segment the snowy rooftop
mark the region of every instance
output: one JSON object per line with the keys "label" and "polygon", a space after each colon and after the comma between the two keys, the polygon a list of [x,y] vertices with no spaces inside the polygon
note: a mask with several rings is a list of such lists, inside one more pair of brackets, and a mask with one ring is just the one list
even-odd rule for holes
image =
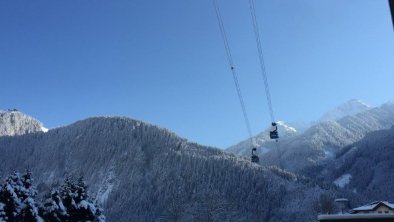
{"label": "snowy rooftop", "polygon": [[394,219],[394,214],[337,214],[333,215],[319,215],[318,218],[319,221],[339,221],[355,219],[387,219],[383,221],[385,221],[388,219]]}
{"label": "snowy rooftop", "polygon": [[394,204],[390,203],[387,201],[377,201],[366,205],[352,209],[354,211],[367,211],[375,209],[378,205],[383,204],[390,208],[390,209],[394,209]]}
{"label": "snowy rooftop", "polygon": [[322,214],[318,216],[318,220],[322,222],[335,221],[359,221],[359,219],[363,221],[394,221],[394,213],[387,213],[383,214],[379,213],[355,213],[358,211],[369,211],[373,210],[377,207],[382,204],[390,208],[390,209],[394,209],[394,204],[392,204],[387,201],[377,201],[357,208],[351,209],[353,210],[349,212],[351,213],[341,214]]}

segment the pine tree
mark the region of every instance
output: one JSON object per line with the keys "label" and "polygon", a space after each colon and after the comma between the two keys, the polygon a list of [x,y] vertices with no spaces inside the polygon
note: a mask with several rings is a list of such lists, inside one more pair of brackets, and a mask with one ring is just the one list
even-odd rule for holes
{"label": "pine tree", "polygon": [[46,195],[46,199],[43,205],[42,211],[41,214],[42,214],[45,221],[58,222],[65,221],[68,215],[67,216],[67,211],[63,204],[63,201],[59,192],[57,189],[52,189],[50,193]]}
{"label": "pine tree", "polygon": [[80,177],[77,182],[73,183],[71,187],[72,193],[72,206],[69,208],[70,212],[70,219],[75,221],[79,220],[92,221],[95,219],[95,207],[89,202],[87,193],[86,192],[87,186],[85,182],[82,177]]}
{"label": "pine tree", "polygon": [[0,202],[3,203],[2,210],[0,208],[0,217],[3,217],[5,221],[30,221],[34,222],[43,220],[38,216],[38,209],[34,199],[37,194],[36,188],[32,185],[31,172],[28,170],[21,176],[19,172],[15,172],[8,177],[5,182],[2,186],[0,190]]}
{"label": "pine tree", "polygon": [[40,219],[38,213],[38,209],[34,199],[35,198],[37,194],[37,190],[36,189],[33,185],[33,181],[31,177],[31,172],[30,170],[26,170],[26,171],[22,176],[21,181],[23,185],[23,194],[21,195],[23,199],[23,203],[24,205],[21,211],[21,217],[23,221],[39,221]]}
{"label": "pine tree", "polygon": [[60,190],[53,189],[50,194],[47,195],[47,198],[44,204],[44,209],[43,216],[45,220],[58,222],[63,221],[97,221],[104,222],[105,218],[101,209],[96,205],[93,202],[89,197],[87,193],[87,186],[83,178],[81,176],[78,181],[74,181],[70,178],[68,176],[65,180],[63,185],[61,185]]}
{"label": "pine tree", "polygon": [[20,176],[18,172],[14,172],[13,174],[8,177],[5,181],[5,183],[1,186],[0,195],[0,200],[3,204],[3,214],[5,219],[8,220],[15,220],[16,216],[20,214],[20,210],[22,203],[19,198],[16,192],[15,187],[19,185],[18,183],[20,180]]}

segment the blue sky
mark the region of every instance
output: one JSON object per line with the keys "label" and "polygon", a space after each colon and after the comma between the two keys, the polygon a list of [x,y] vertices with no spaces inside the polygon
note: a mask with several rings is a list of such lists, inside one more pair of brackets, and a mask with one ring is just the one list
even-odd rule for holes
{"label": "blue sky", "polygon": [[[202,144],[226,147],[247,138],[247,134],[232,78],[227,67],[225,54],[211,0],[180,0],[158,1],[149,0],[117,1],[89,0],[79,1],[25,0],[0,1],[0,108],[16,108],[39,119],[49,128],[68,124],[90,116],[113,115],[128,116],[170,129],[181,136]],[[355,0],[299,0],[291,1],[283,0],[273,1],[256,1],[257,16],[259,21],[274,109],[277,118],[288,122],[317,120],[323,112],[352,98],[359,98],[373,105],[378,105],[394,98],[394,35],[387,1]],[[269,124],[269,118],[250,17],[246,0],[219,0],[253,131],[257,133]]]}

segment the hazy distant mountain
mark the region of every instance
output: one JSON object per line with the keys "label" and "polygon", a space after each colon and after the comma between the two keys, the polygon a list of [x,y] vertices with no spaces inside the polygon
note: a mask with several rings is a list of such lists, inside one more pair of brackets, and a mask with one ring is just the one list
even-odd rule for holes
{"label": "hazy distant mountain", "polygon": [[[315,123],[302,133],[297,131],[293,134],[284,134],[280,139],[279,144],[268,140],[268,130],[256,136],[260,148],[258,152],[261,158],[261,164],[266,165],[277,165],[292,172],[312,174],[318,173],[321,166],[325,164],[326,160],[334,157],[336,152],[345,146],[353,143],[363,138],[367,133],[378,130],[390,128],[394,123],[394,102],[388,102],[380,107],[372,108],[358,100],[352,100],[335,110],[342,110],[341,115],[347,113],[345,116],[337,120],[328,120]],[[249,157],[251,152],[250,140],[246,140],[225,150],[242,156]],[[357,114],[350,115],[352,112]],[[278,134],[283,135],[283,132]]]}
{"label": "hazy distant mountain", "polygon": [[369,199],[394,201],[394,193],[391,191],[394,186],[394,126],[390,130],[382,130],[369,133],[366,137],[359,141],[344,148],[341,152],[337,154],[335,159],[327,167],[322,173],[321,178],[331,183],[334,183],[338,186],[353,192],[361,194]]}
{"label": "hazy distant mountain", "polygon": [[42,131],[47,131],[47,129],[43,127],[43,124],[37,120],[23,113],[13,109],[14,110],[0,110],[0,136],[8,136],[21,135],[29,133],[37,132]]}
{"label": "hazy distant mountain", "polygon": [[[361,101],[362,100],[353,99],[325,113],[319,121],[313,124],[302,122],[289,123],[285,123],[282,121],[278,121],[279,129],[280,140],[286,140],[293,136],[301,134],[308,130],[311,126],[320,123],[318,122],[334,121],[346,116],[354,115],[368,110],[372,108],[372,107]],[[277,147],[277,144],[273,143],[273,141],[269,140],[269,128],[263,132],[259,133],[256,137],[257,144],[261,149],[257,150],[261,154],[268,153],[273,147]],[[238,155],[245,156],[249,156],[251,152],[251,145],[250,138],[241,142],[226,149],[227,151]],[[324,124],[329,128],[335,128],[335,122],[333,126],[328,126],[329,124]],[[355,142],[352,139],[351,142]]]}
{"label": "hazy distant mountain", "polygon": [[329,111],[322,115],[322,116],[319,121],[326,121],[337,120],[343,117],[350,115],[354,115],[368,110],[372,108],[371,106],[358,99],[353,99]]}
{"label": "hazy distant mountain", "polygon": [[[368,133],[378,130],[391,128],[394,124],[394,102],[389,102],[379,107],[370,109],[352,116],[347,116],[335,121],[330,121],[318,123],[314,125],[303,134],[287,139],[281,140],[280,148],[272,151],[262,156],[262,163],[267,164],[277,164],[293,172],[306,172],[311,167],[321,166],[326,159],[334,158],[336,152],[340,151],[345,146],[360,140]],[[314,173],[318,171],[313,170]]]}
{"label": "hazy distant mountain", "polygon": [[[260,133],[254,137],[255,142],[258,148],[258,152],[261,154],[268,152],[272,147],[275,147],[275,141],[271,140],[269,137],[269,132],[271,128],[271,126],[264,131]],[[241,142],[226,149],[226,151],[242,156],[249,157],[251,153],[252,146],[250,138]],[[278,127],[278,131],[281,139],[284,138],[288,138],[296,135],[299,134],[296,128],[293,127],[289,125],[282,121],[278,121],[277,123]]]}
{"label": "hazy distant mountain", "polygon": [[342,195],[331,189],[321,189],[313,183],[274,167],[265,167],[250,163],[249,159],[244,159],[217,149],[201,146],[187,141],[166,130],[133,119],[116,117],[110,118],[98,117],[77,122],[72,125],[51,130],[46,133],[39,132],[16,137],[0,137],[0,176],[4,177],[8,173],[15,169],[23,170],[26,166],[32,168],[39,189],[44,190],[68,174],[84,175],[94,196],[103,204],[108,221],[171,221],[175,218],[179,221],[291,221],[315,221],[317,212],[322,211],[320,201]]}

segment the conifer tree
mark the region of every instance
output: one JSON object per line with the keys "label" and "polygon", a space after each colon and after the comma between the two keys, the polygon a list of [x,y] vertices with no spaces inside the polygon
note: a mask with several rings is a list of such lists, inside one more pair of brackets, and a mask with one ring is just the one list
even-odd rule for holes
{"label": "conifer tree", "polygon": [[61,186],[59,190],[53,189],[50,194],[48,194],[44,204],[44,209],[43,216],[45,220],[52,221],[98,221],[102,222],[106,220],[101,209],[96,205],[93,202],[89,197],[87,193],[87,186],[82,176],[76,182],[69,177],[67,177],[64,182]]}
{"label": "conifer tree", "polygon": [[37,194],[36,190],[32,183],[31,175],[31,171],[27,170],[22,176],[16,171],[7,178],[4,183],[1,187],[0,192],[0,203],[2,203],[0,211],[0,218],[2,217],[6,221],[41,221],[42,219],[38,214],[38,208],[36,203],[34,199]]}
{"label": "conifer tree", "polygon": [[23,199],[23,203],[24,205],[21,211],[21,213],[20,217],[21,217],[23,221],[39,221],[40,219],[38,213],[38,208],[34,198],[36,197],[37,193],[35,186],[33,186],[33,182],[31,172],[30,170],[26,170],[26,172],[22,175],[21,180],[21,181],[23,185],[23,194],[21,195]]}
{"label": "conifer tree", "polygon": [[52,189],[50,193],[46,195],[46,199],[41,210],[42,217],[43,217],[45,221],[58,222],[65,221],[67,217],[67,213],[66,209],[63,204],[63,201],[59,192],[57,189]]}

